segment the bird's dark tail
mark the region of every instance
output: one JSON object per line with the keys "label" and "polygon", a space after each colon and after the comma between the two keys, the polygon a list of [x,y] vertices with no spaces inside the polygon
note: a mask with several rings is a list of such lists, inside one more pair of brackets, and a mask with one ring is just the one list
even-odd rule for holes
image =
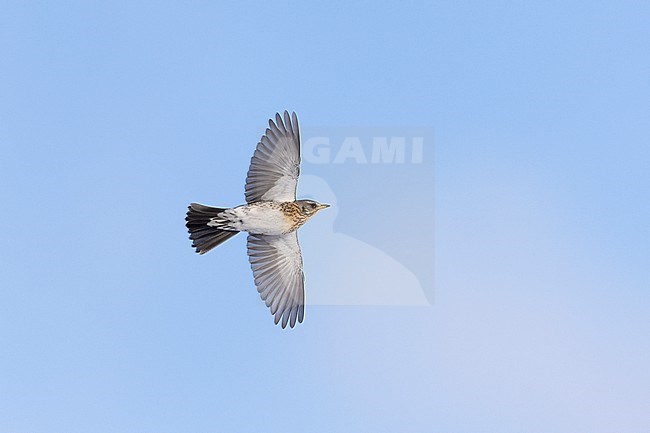
{"label": "bird's dark tail", "polygon": [[237,234],[239,231],[232,231],[224,230],[208,225],[208,222],[226,209],[210,207],[195,203],[192,203],[188,208],[186,219],[186,226],[190,234],[189,238],[193,241],[192,246],[196,248],[196,252],[200,254],[204,254]]}

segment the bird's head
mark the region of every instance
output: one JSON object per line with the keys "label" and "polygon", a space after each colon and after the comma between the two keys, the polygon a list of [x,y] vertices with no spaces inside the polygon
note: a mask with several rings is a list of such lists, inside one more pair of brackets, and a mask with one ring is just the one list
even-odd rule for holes
{"label": "bird's head", "polygon": [[300,212],[305,216],[310,217],[317,213],[320,210],[331,206],[327,204],[321,204],[315,201],[311,200],[297,200],[295,203],[299,206]]}

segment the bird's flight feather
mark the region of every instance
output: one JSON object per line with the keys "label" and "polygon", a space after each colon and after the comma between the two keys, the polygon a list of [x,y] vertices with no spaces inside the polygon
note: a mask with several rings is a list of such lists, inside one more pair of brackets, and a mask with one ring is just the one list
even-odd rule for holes
{"label": "bird's flight feather", "polygon": [[267,200],[285,202],[296,200],[296,190],[299,173],[300,155],[300,140],[298,122],[295,112],[290,115],[286,110],[283,117],[276,113],[275,122],[271,119],[265,133],[260,140],[253,155],[246,180],[245,193],[247,203]]}
{"label": "bird's flight feather", "polygon": [[286,327],[288,322],[291,328],[295,326],[296,321],[303,323],[305,301],[303,265],[296,231],[283,235],[261,235],[249,234],[247,244],[248,254],[258,292],[273,316],[276,324],[282,320],[282,328]]}

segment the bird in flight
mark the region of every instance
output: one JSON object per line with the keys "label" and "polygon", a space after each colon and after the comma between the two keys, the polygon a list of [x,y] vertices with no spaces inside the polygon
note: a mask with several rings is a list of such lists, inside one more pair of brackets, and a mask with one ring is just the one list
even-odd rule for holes
{"label": "bird in flight", "polygon": [[242,231],[248,232],[247,250],[257,290],[272,314],[276,325],[281,321],[284,329],[288,323],[292,329],[297,322],[303,322],[305,301],[303,264],[296,230],[319,211],[330,206],[311,200],[296,200],[296,191],[300,168],[300,139],[297,114],[285,111],[283,117],[277,112],[257,145],[248,170],[245,187],[246,204],[231,208],[217,208],[194,203],[189,205],[186,220],[186,226],[197,253],[204,254]]}

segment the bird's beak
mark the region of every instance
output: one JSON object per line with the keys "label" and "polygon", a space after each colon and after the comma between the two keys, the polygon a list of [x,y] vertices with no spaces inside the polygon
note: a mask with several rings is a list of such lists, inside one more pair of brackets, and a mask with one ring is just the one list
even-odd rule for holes
{"label": "bird's beak", "polygon": [[328,204],[319,204],[318,209],[319,210],[324,209],[330,207],[330,205]]}

